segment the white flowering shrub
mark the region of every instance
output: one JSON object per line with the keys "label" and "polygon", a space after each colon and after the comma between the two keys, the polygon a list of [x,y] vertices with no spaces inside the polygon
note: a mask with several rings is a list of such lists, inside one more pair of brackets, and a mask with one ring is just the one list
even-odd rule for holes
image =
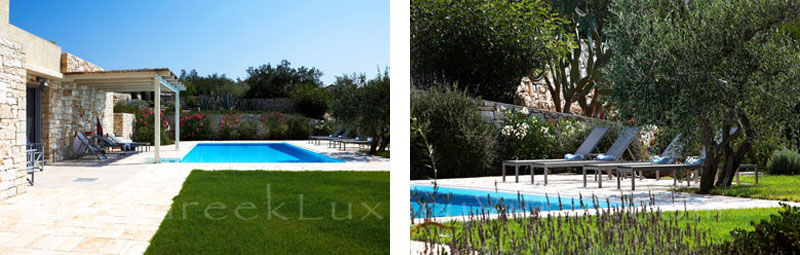
{"label": "white flowering shrub", "polygon": [[533,159],[548,158],[551,156],[555,143],[555,130],[549,123],[541,121],[538,116],[530,116],[530,112],[525,108],[518,110],[511,110],[501,107],[497,110],[506,115],[500,132],[501,136],[501,145],[500,152],[504,159]]}

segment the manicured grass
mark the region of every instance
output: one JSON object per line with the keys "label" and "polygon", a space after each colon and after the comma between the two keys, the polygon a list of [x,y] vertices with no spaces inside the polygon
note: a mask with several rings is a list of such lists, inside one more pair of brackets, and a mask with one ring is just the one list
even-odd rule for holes
{"label": "manicured grass", "polygon": [[[754,176],[742,176],[740,180],[743,185],[736,185],[735,182],[729,187],[712,189],[708,194],[742,197],[778,200],[800,202],[800,176],[759,176],[759,184],[754,184]],[[697,188],[677,189],[677,191],[684,192],[698,192]]]}
{"label": "manicured grass", "polygon": [[389,172],[322,172],[318,171],[300,172],[270,171],[203,171],[195,170],[188,176],[179,195],[174,198],[172,206],[152,240],[145,254],[389,254]]}

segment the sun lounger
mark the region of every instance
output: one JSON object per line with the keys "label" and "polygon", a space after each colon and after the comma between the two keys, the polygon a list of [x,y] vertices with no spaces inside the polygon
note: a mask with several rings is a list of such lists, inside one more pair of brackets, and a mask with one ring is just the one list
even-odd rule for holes
{"label": "sun lounger", "polygon": [[78,150],[78,155],[75,155],[79,158],[85,155],[89,154],[93,155],[98,158],[96,159],[103,160],[107,159],[104,149],[99,146],[93,142],[82,132],[79,131],[75,133],[77,137],[82,146],[82,148]]}
{"label": "sun lounger", "polygon": [[[581,155],[586,158],[589,158],[595,154],[591,154],[611,127],[599,126],[593,129],[576,151],[574,155]],[[537,162],[564,161],[566,160],[562,158],[560,159],[537,159],[515,160],[504,160],[502,163],[502,170],[503,182],[505,182],[506,176],[505,171],[507,166],[511,166],[515,167],[515,182],[519,182],[519,166],[529,166],[533,163]]]}
{"label": "sun lounger", "polygon": [[[574,155],[581,155],[588,158],[592,156],[593,151],[610,128],[608,127],[595,127],[576,151]],[[502,164],[502,170],[503,182],[505,182],[505,171],[507,166],[511,166],[515,167],[515,182],[519,182],[519,166],[529,166],[533,163],[538,162],[545,162],[566,161],[562,158],[560,159],[537,159],[515,160],[504,160]]]}
{"label": "sun lounger", "polygon": [[123,141],[119,138],[117,137],[113,134],[109,133],[107,139],[110,139],[112,142],[123,146],[123,148],[127,147],[128,148],[135,151],[139,148],[145,148],[148,152],[151,145],[149,143],[141,142],[129,142]]}
{"label": "sun lounger", "polygon": [[[530,165],[531,169],[531,183],[534,183],[534,173],[536,168],[542,168],[544,171],[544,185],[548,184],[548,178],[547,176],[549,169],[554,168],[581,167],[588,164],[601,163],[609,163],[609,161],[594,159],[592,160],[571,160],[549,161],[532,162]],[[604,155],[614,159],[610,161],[618,161],[622,159],[623,154],[627,149],[630,144],[637,136],[640,130],[636,127],[627,127],[623,131]]]}
{"label": "sun lounger", "polygon": [[[602,189],[602,177],[600,176],[603,171],[608,171],[610,176],[610,171],[615,170],[619,167],[628,166],[638,166],[654,164],[650,161],[638,161],[636,162],[621,162],[603,163],[587,164],[582,167],[583,181],[583,186],[587,188],[587,176],[586,178],[587,171],[594,171],[595,175],[595,180],[598,181],[598,187]],[[680,144],[681,134],[677,134],[674,138],[661,154],[662,157],[669,157],[669,161],[661,164],[674,163],[678,158],[682,150],[682,145]],[[659,176],[657,171],[657,180]]]}
{"label": "sun lounger", "polygon": [[356,144],[360,146],[365,145],[371,144],[373,142],[372,138],[360,139],[362,138],[355,138],[351,139],[342,139],[336,140],[340,145],[340,150],[345,150],[346,148],[346,144]]}
{"label": "sun lounger", "polygon": [[309,143],[313,143],[316,142],[316,144],[319,144],[319,141],[335,137],[337,137],[342,134],[342,133],[344,130],[345,129],[341,127],[338,129],[333,133],[327,136],[310,136],[309,139]]}

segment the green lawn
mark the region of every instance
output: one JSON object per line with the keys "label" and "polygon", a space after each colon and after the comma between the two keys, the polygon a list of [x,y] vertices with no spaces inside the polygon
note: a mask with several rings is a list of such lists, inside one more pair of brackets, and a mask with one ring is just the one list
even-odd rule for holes
{"label": "green lawn", "polygon": [[[750,176],[742,176],[740,180],[744,185],[736,185],[735,183],[729,187],[712,189],[708,194],[731,196],[754,198],[778,200],[800,202],[800,176],[759,176],[759,184],[754,184],[754,177]],[[697,192],[697,188],[685,189],[677,189],[682,192]]]}
{"label": "green lawn", "polygon": [[323,172],[319,171],[299,172],[271,171],[205,171],[195,170],[187,178],[180,193],[174,198],[171,209],[151,241],[145,254],[389,254],[389,172]]}

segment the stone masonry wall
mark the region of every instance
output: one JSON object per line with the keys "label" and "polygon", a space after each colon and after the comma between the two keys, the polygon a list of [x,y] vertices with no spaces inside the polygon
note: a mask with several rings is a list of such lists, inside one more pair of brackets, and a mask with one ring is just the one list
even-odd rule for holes
{"label": "stone masonry wall", "polygon": [[114,128],[113,133],[119,138],[127,140],[131,140],[133,135],[133,130],[135,119],[133,114],[129,113],[114,113]]}
{"label": "stone masonry wall", "polygon": [[114,131],[113,109],[113,93],[108,93],[92,89],[87,86],[70,83],[52,82],[50,86],[44,91],[42,97],[42,122],[43,141],[45,145],[45,158],[51,161],[57,161],[74,158],[74,154],[72,150],[73,142],[76,131],[89,131],[96,132],[96,118],[100,116],[105,134]]}
{"label": "stone masonry wall", "polygon": [[76,72],[86,72],[103,71],[104,69],[100,67],[69,53],[62,53],[61,58],[61,73]]}
{"label": "stone masonry wall", "polygon": [[16,42],[0,37],[0,200],[23,193],[28,186],[25,179],[27,174],[25,167],[25,131],[26,105],[25,101],[26,91],[26,71],[23,66],[26,55],[22,46]]}

